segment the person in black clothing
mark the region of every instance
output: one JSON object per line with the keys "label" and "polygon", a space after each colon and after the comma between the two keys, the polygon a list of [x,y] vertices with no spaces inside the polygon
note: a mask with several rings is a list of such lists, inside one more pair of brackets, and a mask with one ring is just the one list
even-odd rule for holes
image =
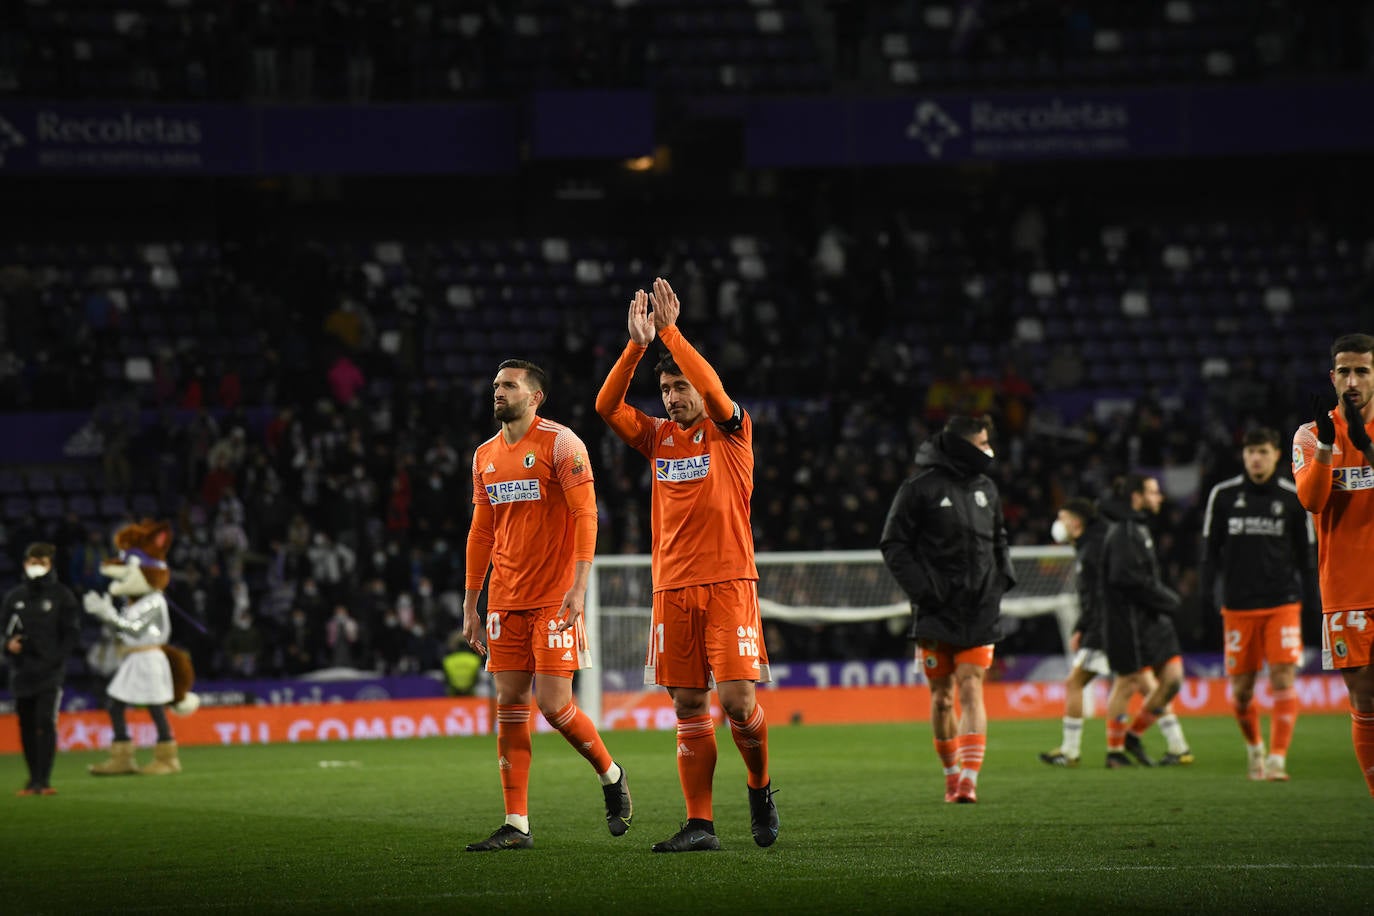
{"label": "person in black clothing", "polygon": [[[1203,519],[1203,549],[1200,566],[1200,592],[1206,607],[1223,615],[1225,666],[1231,683],[1235,715],[1247,746],[1249,777],[1253,780],[1287,781],[1286,757],[1299,710],[1295,683],[1303,652],[1302,612],[1321,613],[1317,587],[1315,531],[1298,497],[1295,483],[1276,474],[1281,452],[1278,432],[1264,427],[1248,431],[1241,444],[1245,473],[1216,484],[1209,495]],[[1260,733],[1259,708],[1253,702],[1256,677],[1261,666],[1267,662],[1273,703],[1268,757]]]}
{"label": "person in black clothing", "polygon": [[1100,512],[1112,522],[1104,536],[1101,574],[1107,654],[1114,675],[1138,682],[1150,668],[1159,681],[1133,720],[1125,708],[1130,692],[1114,690],[1109,703],[1107,767],[1133,766],[1132,756],[1146,767],[1155,764],[1143,748],[1142,734],[1157,721],[1169,748],[1161,765],[1187,765],[1194,761],[1170,702],[1182,687],[1183,673],[1180,644],[1172,616],[1182,604],[1178,594],[1163,583],[1148,520],[1162,508],[1163,498],[1157,479],[1132,472],[1114,482],[1112,497],[1101,501]]}
{"label": "person in black clothing", "polygon": [[[1000,610],[1001,595],[1015,583],[998,489],[986,472],[994,456],[988,440],[993,425],[988,417],[953,416],[936,436],[921,446],[916,457],[917,473],[902,483],[889,509],[880,543],[886,565],[912,602],[913,621],[909,634],[918,643],[917,656],[931,685],[934,744],[944,769],[947,802],[976,803],[976,786],[986,747],[987,718],[982,685],[993,658],[993,645],[1004,636]],[[961,712],[956,721],[954,709],[956,685]]]}
{"label": "person in black clothing", "polygon": [[19,719],[22,746],[29,775],[28,783],[17,794],[24,796],[56,794],[49,782],[57,751],[57,717],[67,661],[78,641],[80,622],[77,600],[69,589],[57,581],[54,566],[56,551],[52,544],[39,542],[28,545],[23,569],[27,579],[6,593],[0,612],[5,627],[4,650],[11,669],[10,683]]}

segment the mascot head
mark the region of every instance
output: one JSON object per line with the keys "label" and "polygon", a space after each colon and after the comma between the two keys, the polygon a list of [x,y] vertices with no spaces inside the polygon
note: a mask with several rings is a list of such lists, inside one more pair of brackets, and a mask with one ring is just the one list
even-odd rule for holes
{"label": "mascot head", "polygon": [[113,580],[108,590],[110,594],[136,598],[154,591],[164,590],[171,579],[166,559],[172,538],[170,523],[144,519],[139,522],[129,524],[117,530],[114,536],[114,545],[119,551],[118,557],[105,560],[100,567],[101,574]]}

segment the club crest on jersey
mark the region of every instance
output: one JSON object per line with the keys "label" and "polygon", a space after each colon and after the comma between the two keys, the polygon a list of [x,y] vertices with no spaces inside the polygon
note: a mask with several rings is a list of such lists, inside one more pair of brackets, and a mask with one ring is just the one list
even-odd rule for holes
{"label": "club crest on jersey", "polygon": [[523,463],[526,468],[532,468],[536,461],[536,456],[534,452],[530,451],[524,456]]}
{"label": "club crest on jersey", "polygon": [[678,482],[698,480],[708,476],[710,463],[710,454],[699,456],[673,459],[665,458],[656,458],[654,463],[655,469],[655,477],[658,481],[669,482]]}
{"label": "club crest on jersey", "polygon": [[485,485],[485,489],[492,504],[500,504],[524,501],[537,501],[541,499],[540,481],[536,479],[521,479],[517,480],[503,481]]}
{"label": "club crest on jersey", "polygon": [[974,502],[981,508],[986,508],[988,505],[988,501],[987,497],[983,491],[979,490],[974,492]]}
{"label": "club crest on jersey", "polygon": [[704,437],[704,429],[699,429],[695,434],[692,440],[693,444],[700,444]]}
{"label": "club crest on jersey", "polygon": [[1276,500],[1271,503],[1271,511],[1273,515],[1278,516],[1283,515],[1283,504]]}

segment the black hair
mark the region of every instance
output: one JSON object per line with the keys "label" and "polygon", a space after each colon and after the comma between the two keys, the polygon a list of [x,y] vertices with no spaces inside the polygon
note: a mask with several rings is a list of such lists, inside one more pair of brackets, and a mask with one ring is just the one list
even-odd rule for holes
{"label": "black hair", "polygon": [[654,367],[655,374],[660,376],[664,374],[679,376],[683,374],[671,353],[665,353],[658,361]]}
{"label": "black hair", "polygon": [[1271,427],[1253,427],[1246,432],[1242,440],[1242,447],[1261,446],[1266,444],[1271,445],[1276,449],[1280,449],[1281,441],[1279,433]]}
{"label": "black hair", "polygon": [[545,392],[547,398],[549,383],[549,377],[547,372],[535,363],[521,359],[507,359],[499,364],[497,368],[498,373],[504,369],[510,368],[524,370],[526,373],[533,389]]}
{"label": "black hair", "polygon": [[1093,520],[1098,514],[1097,506],[1092,500],[1082,497],[1076,497],[1068,500],[1061,506],[1061,511],[1066,511],[1076,516],[1085,524]]}
{"label": "black hair", "polygon": [[1374,336],[1362,333],[1351,333],[1339,337],[1333,342],[1330,352],[1333,368],[1337,354],[1344,352],[1359,353],[1374,353]]}
{"label": "black hair", "polygon": [[994,425],[990,416],[985,414],[979,417],[956,415],[950,417],[943,428],[945,433],[965,439],[973,437],[986,430],[991,437],[994,432]]}

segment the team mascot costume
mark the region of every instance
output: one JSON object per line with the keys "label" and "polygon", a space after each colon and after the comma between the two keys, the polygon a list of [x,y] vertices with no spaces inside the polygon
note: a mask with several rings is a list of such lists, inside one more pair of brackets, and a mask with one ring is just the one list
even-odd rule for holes
{"label": "team mascot costume", "polygon": [[[102,563],[100,573],[112,580],[107,594],[87,593],[84,599],[85,610],[113,629],[119,639],[121,662],[107,688],[108,708],[114,733],[108,760],[89,768],[93,775],[118,775],[125,774],[166,775],[181,771],[177,748],[166,714],[167,706],[180,714],[189,714],[200,704],[190,689],[194,675],[188,654],[167,644],[171,628],[168,604],[163,592],[171,579],[166,559],[171,543],[171,524],[146,519],[120,527],[113,539],[119,555]],[[146,706],[158,733],[153,762],[141,767],[136,762],[126,720],[126,710],[129,705]],[[123,606],[117,609],[111,595],[125,599]]]}

